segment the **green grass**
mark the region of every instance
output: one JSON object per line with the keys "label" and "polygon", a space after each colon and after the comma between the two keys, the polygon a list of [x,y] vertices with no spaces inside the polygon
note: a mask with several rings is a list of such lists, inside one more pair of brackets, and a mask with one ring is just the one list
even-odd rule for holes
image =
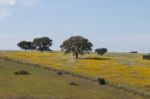
{"label": "green grass", "polygon": [[[107,85],[105,86],[101,86],[96,83],[89,81],[73,77],[68,75],[64,75],[60,76],[56,74],[56,73],[49,70],[44,69],[39,67],[32,67],[24,65],[22,65],[0,59],[0,98],[7,99],[12,99],[12,97],[17,98],[22,97],[26,99],[26,98],[30,98],[49,99],[143,99],[143,98],[137,95],[121,90],[109,87]],[[14,75],[14,71],[15,72],[20,70],[25,70],[29,72],[31,74],[27,75]],[[80,85],[76,86],[72,86],[68,83],[73,82],[72,81],[77,83]]]}
{"label": "green grass", "polygon": [[88,76],[94,78],[102,77],[109,81],[110,82],[115,84],[118,85],[126,86],[133,89],[137,89],[141,91],[146,91],[150,92],[150,88],[146,86],[150,86],[150,61],[142,59],[142,54],[121,53],[108,53],[103,56],[99,56],[93,53],[89,54],[86,54],[82,56],[79,56],[79,59],[75,59],[75,57],[71,55],[73,54],[68,54],[64,55],[64,53],[60,52],[43,52],[43,53],[35,51],[0,51],[0,56],[5,57],[7,57],[17,61],[22,61],[27,63],[38,64],[41,66],[54,68],[60,70],[69,71],[78,74]]}

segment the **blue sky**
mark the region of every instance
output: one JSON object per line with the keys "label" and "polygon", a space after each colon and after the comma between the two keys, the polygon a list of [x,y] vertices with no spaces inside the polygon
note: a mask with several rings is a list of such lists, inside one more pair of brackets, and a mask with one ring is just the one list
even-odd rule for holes
{"label": "blue sky", "polygon": [[150,47],[148,44],[150,41],[150,0],[0,0],[0,49],[20,49],[16,46],[19,41],[24,40],[31,40],[36,37],[48,36],[54,40],[52,48],[58,50],[60,45],[63,41],[71,36],[78,35],[83,36],[87,38],[93,43],[94,47],[93,49],[100,47],[106,47],[109,51],[118,52],[138,51],[141,52],[150,52]]}

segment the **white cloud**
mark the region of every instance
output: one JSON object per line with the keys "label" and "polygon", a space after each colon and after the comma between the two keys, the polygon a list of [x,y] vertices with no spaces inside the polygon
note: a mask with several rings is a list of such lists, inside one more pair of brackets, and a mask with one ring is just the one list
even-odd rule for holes
{"label": "white cloud", "polygon": [[30,7],[35,6],[36,2],[40,1],[38,0],[0,0],[0,6],[11,6],[18,5]]}
{"label": "white cloud", "polygon": [[17,2],[17,0],[0,0],[0,6],[12,6],[16,4]]}
{"label": "white cloud", "polygon": [[41,1],[39,0],[0,0],[0,20],[4,19],[6,17],[11,16],[11,12],[10,14],[11,10],[11,8],[14,7],[22,7],[27,8],[34,7],[38,1]]}
{"label": "white cloud", "polygon": [[18,2],[18,6],[19,5],[23,7],[29,7],[27,8],[31,7],[34,7],[37,3],[37,2],[41,0],[18,0],[17,4]]}
{"label": "white cloud", "polygon": [[17,2],[17,0],[0,0],[0,21],[4,19],[6,17],[10,16],[11,14],[8,8],[6,7],[9,7],[14,6]]}

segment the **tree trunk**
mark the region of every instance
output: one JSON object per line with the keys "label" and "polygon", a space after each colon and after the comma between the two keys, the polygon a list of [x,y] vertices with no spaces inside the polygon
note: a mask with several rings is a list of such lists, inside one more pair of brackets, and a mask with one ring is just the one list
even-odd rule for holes
{"label": "tree trunk", "polygon": [[41,48],[41,52],[45,51],[43,50],[45,49]]}
{"label": "tree trunk", "polygon": [[78,55],[79,54],[75,53],[76,59],[78,59]]}

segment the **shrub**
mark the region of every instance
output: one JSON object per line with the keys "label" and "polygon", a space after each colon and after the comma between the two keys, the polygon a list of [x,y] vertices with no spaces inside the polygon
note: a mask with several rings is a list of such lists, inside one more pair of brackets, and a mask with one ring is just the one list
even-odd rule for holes
{"label": "shrub", "polygon": [[60,72],[57,72],[57,75],[62,75],[62,72],[58,71]]}
{"label": "shrub", "polygon": [[146,55],[143,55],[143,59],[147,59],[150,60],[150,54]]}
{"label": "shrub", "polygon": [[70,82],[70,85],[74,86],[78,86],[78,83],[72,82]]}
{"label": "shrub", "polygon": [[99,78],[97,79],[99,84],[101,85],[105,85],[106,83],[105,79],[103,78]]}
{"label": "shrub", "polygon": [[21,70],[16,72],[13,74],[18,75],[28,75],[30,73],[24,70]]}
{"label": "shrub", "polygon": [[139,53],[136,51],[132,51],[129,53]]}

